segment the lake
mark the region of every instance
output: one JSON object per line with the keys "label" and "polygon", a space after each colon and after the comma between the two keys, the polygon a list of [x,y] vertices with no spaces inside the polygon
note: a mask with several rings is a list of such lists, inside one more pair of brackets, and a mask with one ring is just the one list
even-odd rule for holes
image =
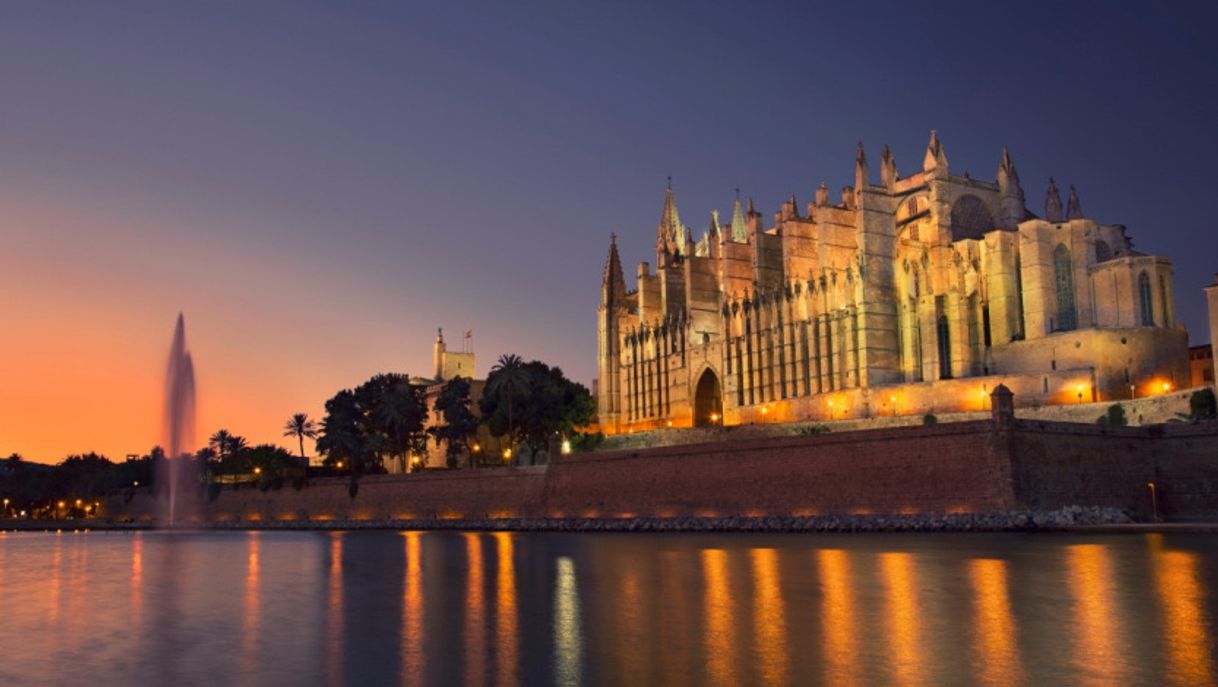
{"label": "lake", "polygon": [[456,532],[99,532],[0,533],[0,684],[177,685],[736,685],[740,684],[873,685],[1214,685],[1216,676],[1215,631],[1218,537],[1203,534],[1091,535],[1018,534],[858,535],[460,533]]}

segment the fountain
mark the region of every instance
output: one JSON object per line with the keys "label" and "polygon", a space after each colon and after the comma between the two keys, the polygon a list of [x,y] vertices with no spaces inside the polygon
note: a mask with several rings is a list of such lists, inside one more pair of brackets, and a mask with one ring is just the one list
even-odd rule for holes
{"label": "fountain", "polygon": [[194,449],[195,399],[195,387],[192,360],[185,343],[184,316],[179,313],[171,346],[166,376],[163,428],[167,469],[168,503],[167,524],[173,526],[177,512],[179,494],[192,483],[188,475],[182,474],[182,467],[194,464],[187,454]]}

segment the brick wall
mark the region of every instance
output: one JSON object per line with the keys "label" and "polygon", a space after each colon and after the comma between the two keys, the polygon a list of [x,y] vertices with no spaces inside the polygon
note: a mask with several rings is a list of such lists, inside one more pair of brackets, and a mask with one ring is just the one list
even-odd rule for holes
{"label": "brick wall", "polygon": [[[215,501],[198,506],[201,516],[212,521],[535,517],[726,516],[978,511],[997,511],[1015,508],[1054,509],[1069,505],[1109,505],[1149,512],[1149,481],[1157,483],[1161,514],[1178,517],[1218,513],[1218,423],[1129,428],[1017,420],[1006,423],[981,420],[932,426],[905,427],[809,436],[732,439],[711,443],[577,456],[544,467],[444,471],[364,478],[354,499],[350,497],[346,480],[316,480],[303,490],[224,489]],[[109,513],[124,511],[135,518],[150,516],[157,506],[146,493],[129,502],[111,501]]]}

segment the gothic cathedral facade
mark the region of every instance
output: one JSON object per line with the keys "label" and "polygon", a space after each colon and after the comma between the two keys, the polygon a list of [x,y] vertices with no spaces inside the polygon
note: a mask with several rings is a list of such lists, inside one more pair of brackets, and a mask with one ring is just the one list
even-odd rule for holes
{"label": "gothic cathedral facade", "polygon": [[950,174],[944,147],[932,131],[920,171],[903,178],[886,146],[880,156],[880,183],[872,183],[861,143],[856,154],[855,184],[844,188],[836,204],[823,184],[801,213],[794,196],[784,202],[768,228],[750,200],[743,208],[738,198],[730,222],[721,224],[716,212],[698,241],[681,222],[671,186],[666,193],[657,233],[655,271],[645,261],[637,267],[637,287],[628,290],[614,237],[605,264],[598,318],[598,420],[608,434],[643,429],[977,410],[986,408],[988,390],[1002,382],[1014,391],[1019,405],[1117,400],[1158,392],[1187,380],[1187,333],[1175,319],[1171,262],[1135,251],[1123,225],[1101,224],[1085,216],[1073,186],[1065,203],[1051,178],[1042,217],[1028,211],[1015,164],[1004,149],[994,183]]}

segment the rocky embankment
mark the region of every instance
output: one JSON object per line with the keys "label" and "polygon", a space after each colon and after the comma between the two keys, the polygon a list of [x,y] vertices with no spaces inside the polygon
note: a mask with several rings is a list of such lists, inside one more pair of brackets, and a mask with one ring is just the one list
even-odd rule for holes
{"label": "rocky embankment", "polygon": [[[989,513],[789,516],[735,517],[541,518],[376,520],[286,521],[231,521],[202,524],[203,529],[226,530],[373,530],[377,529],[582,532],[1002,532],[1059,531],[1091,526],[1126,524],[1135,522],[1120,509],[1072,506],[1054,511],[1016,511]],[[74,530],[146,529],[157,527],[149,522],[80,521],[0,521],[0,530]],[[200,523],[182,523],[181,529],[200,529]]]}
{"label": "rocky embankment", "polygon": [[1055,511],[1016,511],[992,513],[856,515],[732,517],[608,518],[563,518],[376,520],[311,522],[232,522],[210,524],[213,529],[381,529],[588,532],[882,532],[1059,531],[1080,527],[1132,523],[1132,519],[1120,509],[1072,506]]}

